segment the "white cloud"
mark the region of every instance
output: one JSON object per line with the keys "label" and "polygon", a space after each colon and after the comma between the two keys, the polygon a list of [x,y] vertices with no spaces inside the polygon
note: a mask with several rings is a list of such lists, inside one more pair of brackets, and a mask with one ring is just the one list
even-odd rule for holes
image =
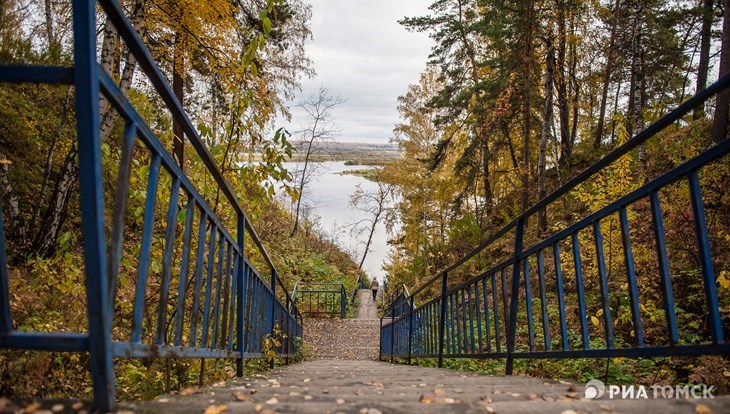
{"label": "white cloud", "polygon": [[[289,103],[292,107],[303,97],[313,94],[322,85],[347,101],[333,110],[333,120],[342,131],[339,141],[384,143],[391,137],[393,127],[398,121],[396,108],[398,96],[405,93],[409,84],[417,82],[419,74],[424,70],[432,42],[425,33],[410,33],[397,23],[400,18],[426,15],[431,1],[400,0],[303,0],[313,6],[313,16],[311,24],[314,39],[307,46],[307,50],[314,63],[317,76],[313,79],[304,81],[298,98]],[[280,119],[276,126],[286,126],[290,131],[297,130],[301,121],[297,119],[301,114],[293,107],[291,125]]]}

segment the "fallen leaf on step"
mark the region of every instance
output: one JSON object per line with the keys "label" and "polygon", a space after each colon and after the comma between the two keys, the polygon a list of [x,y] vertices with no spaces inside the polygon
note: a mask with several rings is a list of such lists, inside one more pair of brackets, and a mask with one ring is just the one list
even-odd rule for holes
{"label": "fallen leaf on step", "polygon": [[567,390],[569,392],[576,392],[576,386],[574,385],[570,385]]}
{"label": "fallen leaf on step", "polygon": [[204,414],[220,414],[226,411],[228,406],[224,405],[211,405],[205,409]]}
{"label": "fallen leaf on step", "polygon": [[278,399],[276,397],[272,397],[272,398],[266,401],[266,404],[271,404],[269,405],[278,404]]}
{"label": "fallen leaf on step", "polygon": [[179,395],[184,396],[190,395],[195,393],[198,390],[194,387],[190,387],[184,389],[179,392]]}
{"label": "fallen leaf on step", "polygon": [[243,402],[253,402],[253,399],[250,394],[249,394],[245,392],[236,392],[235,395],[236,400]]}
{"label": "fallen leaf on step", "polygon": [[695,406],[695,413],[700,414],[712,414],[713,412],[709,407],[703,404],[697,404],[699,405]]}
{"label": "fallen leaf on step", "polygon": [[485,404],[489,404],[493,402],[492,401],[491,397],[485,395],[480,397],[480,402]]}

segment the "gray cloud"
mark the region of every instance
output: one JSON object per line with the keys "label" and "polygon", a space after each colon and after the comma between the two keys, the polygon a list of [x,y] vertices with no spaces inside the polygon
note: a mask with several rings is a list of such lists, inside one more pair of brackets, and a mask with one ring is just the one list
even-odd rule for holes
{"label": "gray cloud", "polygon": [[[307,44],[307,51],[313,61],[317,76],[313,79],[304,81],[298,98],[289,103],[292,107],[303,97],[313,94],[322,85],[347,101],[333,110],[333,120],[342,131],[339,141],[385,143],[392,135],[392,129],[398,118],[396,109],[398,96],[405,93],[409,84],[417,82],[419,74],[424,70],[432,42],[425,33],[408,33],[397,21],[406,16],[418,16],[427,14],[431,1],[401,0],[380,1],[376,0],[303,0],[313,6],[312,30],[314,39]],[[299,129],[300,112],[293,108],[291,125],[281,118],[276,126],[284,126],[291,131]]]}

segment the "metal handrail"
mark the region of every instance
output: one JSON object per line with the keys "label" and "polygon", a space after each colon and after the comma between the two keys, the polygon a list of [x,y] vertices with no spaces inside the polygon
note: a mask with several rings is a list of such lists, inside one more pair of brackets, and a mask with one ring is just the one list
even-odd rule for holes
{"label": "metal handrail", "polygon": [[[342,318],[346,317],[347,302],[344,284],[337,282],[298,282],[295,286],[295,292],[292,297],[292,303],[301,303],[301,314],[310,316],[333,315],[338,315]],[[302,288],[302,285],[310,285],[316,287],[314,288]],[[315,289],[317,287],[326,287],[323,289]],[[324,295],[324,302],[322,302],[322,295]],[[326,289],[329,287],[333,287],[333,289]],[[310,299],[307,301],[303,300],[306,298]]]}
{"label": "metal handrail", "polygon": [[[60,67],[21,65],[0,65],[0,82],[15,83],[74,84],[75,92],[81,214],[86,282],[88,333],[17,332],[12,326],[5,240],[0,205],[0,348],[89,352],[95,408],[104,412],[113,410],[115,403],[114,358],[173,357],[236,359],[238,377],[243,375],[243,359],[264,357],[262,339],[274,334],[277,326],[286,333],[277,354],[288,359],[297,352],[297,338],[302,336],[302,319],[260,238],[178,99],[124,13],[118,0],[73,0],[74,67]],[[236,221],[235,238],[177,164],[116,84],[97,63],[96,4],[101,6],[141,68],[186,136],[228,202]],[[129,175],[137,140],[141,141],[151,157],[142,234],[142,241],[130,341],[113,341],[111,337],[116,286],[124,233],[124,218],[129,187]],[[149,260],[155,220],[155,206],[160,172],[163,168],[172,178],[167,214],[157,325],[153,343],[142,343],[142,321],[146,299]],[[104,94],[126,124],[123,135],[109,246],[107,255],[101,150],[99,135],[99,93]],[[180,274],[172,275],[178,206],[181,192],[187,197]],[[173,333],[169,335],[166,322],[171,278],[180,276]],[[188,344],[182,344],[187,279],[195,282]],[[271,272],[265,279],[245,255],[244,243],[252,240]],[[192,234],[198,231],[197,248],[191,249]],[[195,255],[195,269],[190,269],[190,255]],[[198,210],[198,223],[193,217]]]}
{"label": "metal handrail", "polygon": [[[513,358],[542,358],[721,354],[730,352],[730,346],[723,337],[712,260],[698,175],[699,168],[730,153],[730,141],[725,140],[607,206],[528,248],[523,249],[523,237],[527,219],[667,127],[716,94],[730,87],[730,75],[726,75],[617,148],[515,218],[482,242],[479,246],[439,272],[412,293],[414,298],[439,279],[441,283],[441,295],[398,317],[391,316],[392,322],[382,327],[381,353],[411,358],[412,355],[438,357],[440,366],[444,357],[487,357],[507,359],[507,373],[512,373]],[[713,343],[679,345],[675,313],[658,190],[683,178],[689,185],[701,260],[703,282],[709,317],[709,332]],[[670,345],[647,347],[643,342],[636,276],[633,269],[633,259],[626,208],[640,199],[648,199],[651,207],[668,332]],[[634,347],[615,349],[602,242],[601,219],[618,212],[620,218],[630,291],[634,329],[637,333]],[[577,232],[592,226],[598,257],[606,349],[590,349],[585,300],[580,262],[580,249]],[[559,242],[568,239],[572,242],[575,264],[581,326],[582,350],[571,349],[567,339],[567,333]],[[453,288],[448,289],[448,274],[514,230],[514,250],[509,259]],[[560,351],[551,350],[546,299],[542,251],[551,248],[553,252],[557,277],[562,347]],[[531,258],[538,263],[544,346],[542,351],[536,350],[529,278],[529,262]],[[529,336],[529,352],[515,352],[516,326],[520,303],[526,308]],[[506,331],[507,352],[502,352],[500,326],[501,322]],[[490,319],[494,322],[496,341],[489,340]],[[519,294],[523,276],[526,301],[521,299]],[[482,326],[486,329],[486,349],[483,348]],[[506,281],[508,270],[512,277],[509,292]],[[474,321],[478,328],[478,341],[475,340]],[[500,289],[503,301],[500,306],[497,293]],[[498,351],[493,353],[490,346],[493,341]]]}

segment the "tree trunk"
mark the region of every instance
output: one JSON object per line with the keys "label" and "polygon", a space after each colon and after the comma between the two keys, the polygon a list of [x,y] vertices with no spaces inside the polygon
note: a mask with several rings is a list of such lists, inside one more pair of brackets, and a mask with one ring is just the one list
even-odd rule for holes
{"label": "tree trunk", "polygon": [[605,113],[612,71],[613,71],[613,63],[615,51],[615,41],[619,15],[620,9],[620,0],[616,0],[610,35],[609,44],[606,55],[606,65],[604,75],[602,92],[598,117],[598,121],[594,138],[593,148],[597,150],[600,146],[603,134],[603,128],[605,120]]}
{"label": "tree trunk", "polygon": [[60,235],[63,225],[67,216],[68,208],[71,198],[76,191],[78,179],[78,166],[75,160],[77,153],[75,145],[68,154],[59,179],[43,220],[34,240],[32,246],[32,250],[42,257],[49,257],[54,253],[57,246],[57,240]]}
{"label": "tree trunk", "polygon": [[566,74],[566,60],[567,44],[566,21],[566,4],[565,0],[556,0],[558,35],[557,82],[557,95],[560,126],[560,144],[561,142],[560,165],[569,166],[572,153],[572,147],[570,143],[569,116],[569,110]]}
{"label": "tree trunk", "polygon": [[44,4],[45,20],[45,25],[46,35],[48,42],[48,46],[49,50],[55,51],[56,47],[56,42],[53,25],[53,18],[54,12],[52,7],[51,0],[45,0]]}
{"label": "tree trunk", "polygon": [[[182,106],[184,102],[184,77],[183,73],[184,69],[184,53],[182,49],[182,42],[181,38],[182,34],[178,32],[175,37],[174,46],[173,69],[173,79],[172,86],[173,92]],[[173,118],[173,156],[182,170],[184,166],[184,147],[185,139],[182,125],[177,118]]]}
{"label": "tree trunk", "polygon": [[313,143],[316,137],[317,125],[320,119],[316,119],[314,125],[312,129],[312,134],[308,145],[301,177],[299,187],[299,196],[297,200],[295,214],[295,220],[293,228],[290,237],[293,237],[296,233],[299,223],[301,202],[303,198],[303,192],[309,160],[311,154]]}
{"label": "tree trunk", "polygon": [[[543,121],[542,129],[539,147],[538,162],[538,200],[542,200],[546,195],[546,158],[547,148],[553,116],[553,71],[554,49],[552,39],[546,40],[547,46],[545,84],[545,95],[546,93]],[[545,208],[539,212],[538,223],[538,228],[540,233],[544,233],[547,229],[547,220]]]}
{"label": "tree trunk", "polygon": [[[125,66],[120,80],[119,87],[123,94],[126,96],[131,86],[136,69],[137,61],[132,53],[128,51]],[[100,114],[101,122],[100,133],[100,137],[102,141],[106,140],[110,135],[118,115],[116,111],[110,108],[108,111],[105,105]],[[144,0],[136,0],[133,15],[133,24],[140,37],[144,37]]]}
{"label": "tree trunk", "polygon": [[533,12],[534,4],[533,0],[527,0],[525,6],[525,29],[523,64],[524,62],[523,89],[523,153],[522,192],[521,207],[522,211],[526,211],[529,204],[529,188],[530,158],[531,102],[531,65],[533,29]]}
{"label": "tree trunk", "polygon": [[[644,129],[643,109],[644,103],[643,97],[644,93],[643,47],[642,40],[644,19],[644,9],[643,0],[635,0],[633,7],[634,24],[632,42],[631,86],[630,91],[630,103],[629,107],[631,130],[631,135],[635,136]],[[647,173],[647,163],[646,144],[640,144],[638,151],[639,168],[644,176],[644,180],[648,180]]]}
{"label": "tree trunk", "polygon": [[[0,163],[0,196],[2,199],[2,205],[7,212],[4,223],[8,228],[8,233],[14,238],[21,240],[25,240],[26,230],[26,225],[23,221],[19,205],[20,203],[16,193],[13,188],[8,176],[9,170],[7,161]],[[0,152],[0,159],[6,160],[6,155]],[[4,214],[1,209],[0,214]]]}
{"label": "tree trunk", "polygon": [[[700,53],[697,71],[697,81],[695,93],[699,93],[706,88],[707,84],[709,65],[711,42],[711,35],[713,19],[713,6],[714,0],[702,0],[702,22],[700,44]],[[696,120],[705,117],[705,112],[704,103],[694,109],[692,118]]]}
{"label": "tree trunk", "polygon": [[[68,153],[55,187],[54,192],[40,226],[38,228],[32,246],[32,250],[41,257],[48,257],[55,252],[56,244],[67,215],[67,209],[71,198],[77,187],[78,177],[78,166],[76,162],[77,149],[74,145]],[[100,130],[100,138],[103,142],[109,137],[118,113],[109,105],[101,93],[100,104],[100,116],[102,120]],[[121,91],[126,95],[131,85],[137,61],[129,52],[127,61],[120,84]],[[144,16],[144,0],[136,0],[133,20],[135,29],[141,33]],[[102,64],[107,64],[105,70],[112,71],[114,49],[106,43],[106,31],[105,34],[105,48],[107,55],[102,57]]]}
{"label": "tree trunk", "polygon": [[[711,135],[714,142],[719,142],[727,138],[727,128],[729,115],[728,112],[730,101],[730,94],[727,89],[716,95],[716,105],[714,117],[712,133]],[[724,0],[723,24],[721,54],[720,59],[719,78],[730,72],[730,0]]]}
{"label": "tree trunk", "polygon": [[361,260],[357,269],[361,270],[368,253],[377,224],[379,221],[380,216],[382,212],[382,204],[379,204],[378,209],[375,215],[369,230],[369,234]]}

